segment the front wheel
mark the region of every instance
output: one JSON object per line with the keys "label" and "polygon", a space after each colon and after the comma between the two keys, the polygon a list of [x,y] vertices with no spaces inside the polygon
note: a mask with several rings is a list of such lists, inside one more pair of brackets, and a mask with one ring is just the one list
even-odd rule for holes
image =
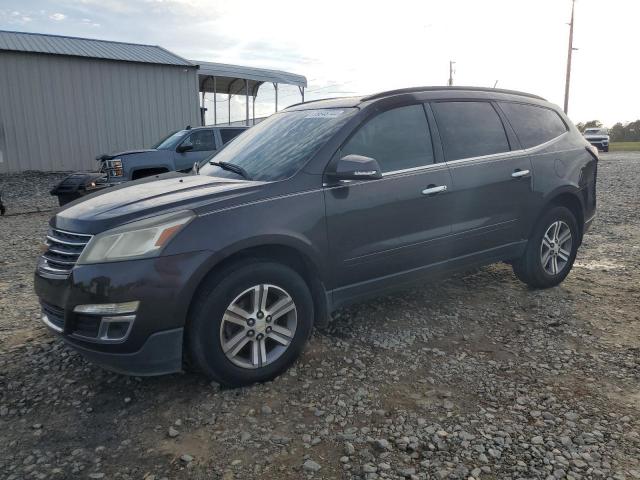
{"label": "front wheel", "polygon": [[306,283],[299,274],[286,266],[267,261],[254,260],[225,270],[205,285],[195,302],[187,332],[189,347],[192,358],[203,373],[215,381],[230,386],[238,386],[270,380],[285,371],[300,354],[312,331],[313,319],[313,301]]}
{"label": "front wheel", "polygon": [[537,224],[528,242],[524,255],[512,264],[514,272],[519,279],[530,286],[536,288],[547,288],[555,286],[562,282],[570,272],[576,256],[579,242],[579,231],[576,219],[572,212],[565,207],[558,206],[551,209],[544,214]]}

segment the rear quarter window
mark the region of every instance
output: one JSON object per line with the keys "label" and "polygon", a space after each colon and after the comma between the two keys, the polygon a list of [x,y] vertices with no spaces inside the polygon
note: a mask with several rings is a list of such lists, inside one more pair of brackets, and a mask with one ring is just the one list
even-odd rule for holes
{"label": "rear quarter window", "polygon": [[432,104],[444,150],[445,159],[449,161],[506,152],[511,149],[501,120],[493,106],[487,102],[465,101],[451,101],[449,102],[436,102]]}
{"label": "rear quarter window", "polygon": [[561,135],[567,131],[567,127],[558,114],[554,110],[544,107],[524,104],[505,102],[499,102],[500,106],[514,130],[523,148],[530,148],[547,142]]}

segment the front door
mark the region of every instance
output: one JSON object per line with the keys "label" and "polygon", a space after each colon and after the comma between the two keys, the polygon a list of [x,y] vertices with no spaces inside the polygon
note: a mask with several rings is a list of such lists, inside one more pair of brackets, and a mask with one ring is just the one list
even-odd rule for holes
{"label": "front door", "polygon": [[[216,143],[214,133],[212,129],[196,129],[184,139],[177,148],[174,155],[176,170],[181,171],[191,169],[196,161],[200,163],[213,154],[216,150]],[[192,147],[190,150],[180,151],[180,147],[188,146]]]}
{"label": "front door", "polygon": [[531,160],[516,144],[515,136],[505,126],[497,110],[489,101],[446,101],[431,103],[442,143],[444,156],[451,172],[453,185],[450,195],[449,209],[452,228],[452,247],[454,257],[487,251],[522,240],[520,225],[532,196]]}
{"label": "front door", "polygon": [[375,290],[375,281],[383,286],[385,278],[392,279],[447,257],[447,243],[444,238],[450,233],[446,202],[447,190],[451,188],[451,180],[448,168],[444,163],[435,163],[429,127],[423,106],[418,104],[394,108],[378,114],[363,124],[337,154],[341,157],[352,153],[374,158],[379,162],[383,175],[383,179],[351,182],[325,188],[325,195],[330,255],[333,277],[329,288],[334,289],[334,298],[342,292],[343,296],[357,297],[359,292]]}

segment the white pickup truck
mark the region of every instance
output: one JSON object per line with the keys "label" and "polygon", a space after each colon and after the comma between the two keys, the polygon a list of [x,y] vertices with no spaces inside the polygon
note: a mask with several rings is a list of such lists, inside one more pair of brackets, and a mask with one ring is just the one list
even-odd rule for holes
{"label": "white pickup truck", "polygon": [[610,137],[607,129],[603,128],[586,128],[583,134],[586,140],[592,145],[596,147],[600,150],[605,152],[609,152],[609,141]]}

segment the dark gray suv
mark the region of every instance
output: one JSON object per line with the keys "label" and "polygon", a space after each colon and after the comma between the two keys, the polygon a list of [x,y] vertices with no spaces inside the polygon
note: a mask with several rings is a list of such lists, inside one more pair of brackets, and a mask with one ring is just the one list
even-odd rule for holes
{"label": "dark gray suv", "polygon": [[161,374],[179,371],[186,356],[209,377],[230,386],[268,380],[283,372],[301,352],[314,326],[326,323],[332,310],[392,289],[470,267],[503,261],[511,263],[517,277],[534,288],[554,287],[568,275],[583,237],[595,215],[597,152],[557,107],[534,95],[493,89],[430,87],[392,91],[365,97],[333,99],[304,103],[288,108],[240,135],[197,173],[170,173],[116,187],[69,205],[51,220],[46,252],[38,261],[35,283],[46,325],[84,355],[114,370],[135,375]]}

